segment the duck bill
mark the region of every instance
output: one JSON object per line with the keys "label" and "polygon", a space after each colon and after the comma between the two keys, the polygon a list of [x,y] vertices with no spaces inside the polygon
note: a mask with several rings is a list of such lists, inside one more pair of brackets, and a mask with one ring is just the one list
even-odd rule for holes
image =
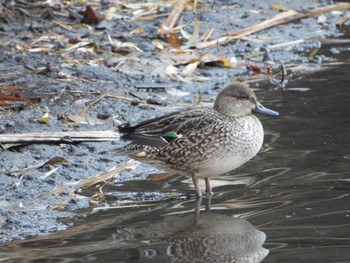
{"label": "duck bill", "polygon": [[257,101],[257,105],[253,110],[253,112],[262,114],[274,116],[278,116],[280,114],[277,112],[272,110],[265,107],[261,104],[258,102]]}

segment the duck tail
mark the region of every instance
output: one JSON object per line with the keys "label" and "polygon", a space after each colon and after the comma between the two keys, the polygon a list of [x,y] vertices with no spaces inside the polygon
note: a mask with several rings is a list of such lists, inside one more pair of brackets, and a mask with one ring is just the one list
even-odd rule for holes
{"label": "duck tail", "polygon": [[114,155],[120,156],[125,155],[131,157],[135,159],[145,159],[151,158],[156,155],[159,151],[158,147],[154,147],[146,145],[142,145],[134,143],[132,143],[117,149],[111,152]]}

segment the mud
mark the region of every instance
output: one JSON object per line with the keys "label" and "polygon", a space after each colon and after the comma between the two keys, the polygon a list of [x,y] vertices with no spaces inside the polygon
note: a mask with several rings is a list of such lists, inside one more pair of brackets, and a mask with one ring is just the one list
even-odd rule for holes
{"label": "mud", "polygon": [[[244,66],[230,69],[206,64],[195,71],[196,76],[205,77],[205,81],[194,81],[182,82],[169,77],[157,65],[164,55],[152,42],[159,37],[158,31],[171,7],[160,10],[157,18],[150,21],[135,21],[128,7],[119,7],[111,20],[105,20],[96,25],[80,25],[85,5],[74,5],[68,7],[59,1],[53,6],[36,5],[37,1],[0,1],[1,12],[0,27],[1,40],[0,47],[0,92],[9,87],[17,88],[19,96],[31,99],[36,103],[16,102],[1,108],[0,130],[1,134],[56,131],[115,130],[117,125],[126,121],[136,122],[146,118],[156,116],[179,107],[191,105],[199,94],[203,102],[211,102],[219,90],[233,79],[248,80],[253,88],[259,88],[261,75],[252,77],[252,72]],[[30,144],[0,150],[0,243],[65,229],[72,225],[76,217],[82,216],[90,210],[89,198],[77,198],[76,194],[88,196],[96,190],[80,190],[71,185],[60,195],[43,198],[42,194],[51,191],[59,186],[68,185],[107,171],[112,167],[127,162],[126,158],[112,156],[109,152],[125,143],[118,141],[108,142],[85,142],[77,144]],[[332,46],[323,46],[325,52],[312,57],[308,56],[312,50],[322,46],[320,39],[341,36],[343,32],[335,26],[342,13],[333,12],[325,15],[325,21],[318,16],[285,24],[258,32],[250,40],[236,40],[218,47],[202,50],[192,50],[196,54],[213,54],[220,57],[241,59],[245,56],[268,50],[268,59],[277,65],[310,63],[312,70],[322,69],[322,63],[333,61],[344,51]],[[190,9],[185,10],[181,21],[187,32],[193,32],[195,18],[203,22],[200,28],[200,35],[214,27],[212,38],[216,38],[225,33],[238,31],[277,15],[278,11],[271,9],[272,3],[288,9],[305,10],[332,4],[332,1],[301,0],[287,1],[277,0],[239,1],[205,1],[199,4],[196,18]],[[106,93],[126,97],[132,100],[114,100],[108,97],[98,101],[87,112],[89,123],[72,124],[63,117],[74,115],[86,106],[86,102],[94,100]],[[140,165],[134,171],[122,173],[111,182],[115,184],[138,177],[146,177],[151,172],[158,171],[151,167]],[[9,175],[9,171],[21,169],[49,160],[54,157],[61,157],[69,162]],[[124,49],[131,53],[125,55],[115,53],[108,39],[108,33],[112,39],[134,43],[142,52],[129,47]],[[90,41],[98,45],[98,49],[88,46],[84,49],[68,51],[70,39]],[[139,89],[140,86],[148,87],[171,87],[177,91],[190,92],[185,96],[178,96],[173,92],[155,89]],[[99,13],[106,13],[113,5],[111,0],[93,6]],[[304,42],[279,48],[270,47],[275,44],[300,39],[310,39]],[[41,123],[40,119],[48,110],[50,117],[48,124]],[[60,168],[52,175],[45,177],[45,173],[56,166]],[[263,55],[251,59],[255,63],[261,63]],[[142,34],[129,34],[139,28],[144,29]],[[135,193],[127,198],[138,199],[141,194]],[[156,193],[152,198],[165,198]],[[108,202],[101,202],[99,206],[108,206]],[[33,49],[39,47],[48,48],[38,51]],[[262,74],[265,83],[269,78]],[[92,5],[96,2],[86,1]],[[303,77],[305,72],[299,72]]]}

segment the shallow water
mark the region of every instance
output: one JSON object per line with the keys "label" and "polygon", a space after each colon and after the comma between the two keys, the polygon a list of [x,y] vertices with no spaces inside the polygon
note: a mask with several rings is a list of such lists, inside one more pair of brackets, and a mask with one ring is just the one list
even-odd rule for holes
{"label": "shallow water", "polygon": [[[46,236],[0,245],[0,261],[13,262],[90,262],[224,262],[228,259],[232,262],[284,262],[349,262],[350,248],[350,163],[349,138],[350,126],[349,65],[342,65],[292,81],[287,87],[285,101],[280,90],[268,90],[264,86],[255,91],[264,105],[281,112],[279,117],[260,116],[266,132],[264,147],[257,157],[231,175],[212,180],[214,194],[211,199],[210,212],[207,198],[202,201],[200,214],[195,199],[187,199],[187,193],[193,193],[191,181],[187,178],[173,176],[159,181],[139,181],[127,182],[121,186],[113,185],[108,188],[107,201],[115,208],[96,212],[84,218],[79,218],[73,227],[68,230]],[[130,191],[144,193],[140,198],[147,201],[126,201]]]}

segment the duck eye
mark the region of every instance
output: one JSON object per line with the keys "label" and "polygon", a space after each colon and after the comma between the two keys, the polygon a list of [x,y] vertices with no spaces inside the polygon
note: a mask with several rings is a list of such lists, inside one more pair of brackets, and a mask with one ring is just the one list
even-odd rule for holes
{"label": "duck eye", "polygon": [[242,94],[238,96],[238,99],[241,100],[247,100],[250,98],[246,95]]}

